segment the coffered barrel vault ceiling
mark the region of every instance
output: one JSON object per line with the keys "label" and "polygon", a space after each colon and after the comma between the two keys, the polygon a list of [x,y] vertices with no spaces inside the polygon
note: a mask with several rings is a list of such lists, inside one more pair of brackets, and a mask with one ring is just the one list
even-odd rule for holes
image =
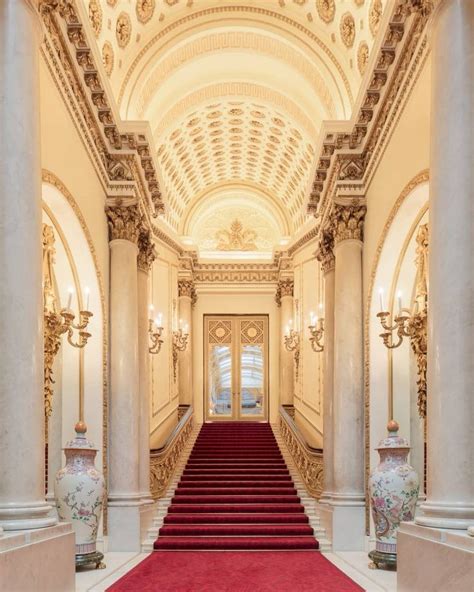
{"label": "coffered barrel vault ceiling", "polygon": [[230,256],[222,238],[238,227],[251,241],[233,240],[232,244],[252,245],[256,255],[269,252],[301,228],[307,220],[304,206],[310,187],[315,165],[315,149],[322,120],[349,119],[383,10],[383,0],[249,0],[242,2],[223,0],[83,0],[114,96],[123,119],[148,121],[154,136],[162,189],[167,208],[164,219],[170,228],[203,253],[224,249],[223,256]]}

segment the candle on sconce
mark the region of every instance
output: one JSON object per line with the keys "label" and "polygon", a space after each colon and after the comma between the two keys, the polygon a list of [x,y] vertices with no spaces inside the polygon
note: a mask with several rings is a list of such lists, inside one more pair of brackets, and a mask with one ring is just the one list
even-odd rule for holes
{"label": "candle on sconce", "polygon": [[159,313],[156,320],[157,324],[158,327],[162,327],[162,317],[163,317],[162,313]]}
{"label": "candle on sconce", "polygon": [[150,319],[153,315],[154,309],[154,305],[152,304],[149,305]]}
{"label": "candle on sconce", "polygon": [[399,313],[403,312],[402,311],[402,292],[400,289],[397,294],[398,305]]}
{"label": "candle on sconce", "polygon": [[71,287],[69,287],[68,290],[68,296],[67,307],[65,307],[69,310],[71,309],[72,301],[72,297],[74,293],[74,289]]}
{"label": "candle on sconce", "polygon": [[379,288],[379,295],[380,311],[383,312],[384,310],[384,292],[383,288]]}
{"label": "candle on sconce", "polygon": [[290,328],[289,325],[286,325],[285,330],[285,335],[288,336],[289,336],[290,332]]}
{"label": "candle on sconce", "polygon": [[86,301],[85,310],[87,311],[89,310],[90,294],[90,289],[89,287],[85,287],[85,291]]}
{"label": "candle on sconce", "polygon": [[185,324],[184,329],[184,333],[187,334],[188,334],[188,328],[189,328],[188,324]]}

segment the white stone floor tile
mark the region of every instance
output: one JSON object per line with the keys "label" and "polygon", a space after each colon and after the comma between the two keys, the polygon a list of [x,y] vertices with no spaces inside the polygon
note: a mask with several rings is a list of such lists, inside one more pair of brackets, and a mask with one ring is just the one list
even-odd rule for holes
{"label": "white stone floor tile", "polygon": [[369,569],[370,560],[366,552],[339,552],[335,553],[324,553],[326,558],[363,588],[367,592],[396,592],[397,588],[397,579],[396,572]]}
{"label": "white stone floor tile", "polygon": [[148,555],[147,553],[125,552],[110,552],[105,554],[104,562],[106,565],[106,569],[98,570],[93,569],[81,571],[76,573],[76,592],[102,592],[134,567]]}

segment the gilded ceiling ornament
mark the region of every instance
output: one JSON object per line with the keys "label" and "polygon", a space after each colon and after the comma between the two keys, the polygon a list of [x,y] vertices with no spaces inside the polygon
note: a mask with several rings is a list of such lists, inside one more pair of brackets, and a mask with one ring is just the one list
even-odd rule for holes
{"label": "gilded ceiling ornament", "polygon": [[112,7],[115,7],[117,3],[118,0],[107,0],[107,4]]}
{"label": "gilded ceiling ornament", "polygon": [[358,7],[363,5],[365,0],[354,0],[355,2],[355,3]]}
{"label": "gilded ceiling ornament", "polygon": [[165,0],[166,4],[169,6],[173,6],[179,2],[179,0]]}
{"label": "gilded ceiling ornament", "polygon": [[137,0],[136,5],[136,12],[138,20],[143,24],[148,22],[152,17],[154,12],[155,6],[155,0]]}
{"label": "gilded ceiling ornament", "polygon": [[109,232],[109,239],[110,241],[119,239],[128,240],[137,244],[141,228],[141,218],[138,206],[119,206],[108,206],[104,209],[108,218]]}
{"label": "gilded ceiling ornament", "polygon": [[89,0],[89,19],[96,38],[99,36],[102,26],[102,10],[100,6],[99,0]]}
{"label": "gilded ceiling ornament", "polygon": [[218,242],[216,249],[220,251],[257,251],[258,249],[255,243],[258,234],[253,230],[244,230],[242,223],[237,219],[231,223],[230,230],[220,230],[215,233],[215,238]]}
{"label": "gilded ceiling ornament", "polygon": [[110,42],[106,41],[103,46],[102,51],[102,59],[105,71],[109,77],[113,71],[114,61],[114,53],[113,48]]}
{"label": "gilded ceiling ornament", "polygon": [[357,62],[359,71],[362,76],[365,71],[369,57],[369,49],[367,43],[364,41],[359,44],[357,55]]}
{"label": "gilded ceiling ornament", "polygon": [[375,37],[377,33],[382,15],[383,9],[382,0],[372,0],[369,11],[369,27],[372,34]]}
{"label": "gilded ceiling ornament", "polygon": [[293,0],[294,3],[300,6],[304,6],[302,5],[306,4],[307,0]]}
{"label": "gilded ceiling ornament", "polygon": [[340,26],[340,31],[341,37],[343,42],[346,47],[351,48],[353,45],[355,38],[355,22],[353,17],[351,13],[347,12],[341,17]]}
{"label": "gilded ceiling ornament", "polygon": [[128,14],[124,12],[121,12],[117,20],[116,27],[116,36],[119,47],[124,48],[129,43],[131,36],[132,25],[131,24],[131,20]]}
{"label": "gilded ceiling ornament", "polygon": [[335,230],[334,237],[335,244],[345,240],[353,239],[363,241],[363,228],[366,211],[366,206],[362,205],[347,205],[347,206],[335,204],[333,209],[331,222],[334,226]]}
{"label": "gilded ceiling ornament", "polygon": [[319,17],[326,23],[329,23],[333,21],[335,14],[335,0],[316,0],[316,6]]}
{"label": "gilded ceiling ornament", "polygon": [[139,233],[138,240],[138,253],[137,264],[139,269],[144,271],[149,272],[156,257],[156,252],[154,243],[152,239],[150,230],[142,226]]}

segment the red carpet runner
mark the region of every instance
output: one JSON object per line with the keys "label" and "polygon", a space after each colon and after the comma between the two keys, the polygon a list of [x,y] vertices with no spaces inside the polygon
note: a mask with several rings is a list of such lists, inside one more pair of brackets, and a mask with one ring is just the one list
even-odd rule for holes
{"label": "red carpet runner", "polygon": [[197,439],[154,546],[155,550],[316,550],[318,546],[284,460],[269,423],[204,423]]}

